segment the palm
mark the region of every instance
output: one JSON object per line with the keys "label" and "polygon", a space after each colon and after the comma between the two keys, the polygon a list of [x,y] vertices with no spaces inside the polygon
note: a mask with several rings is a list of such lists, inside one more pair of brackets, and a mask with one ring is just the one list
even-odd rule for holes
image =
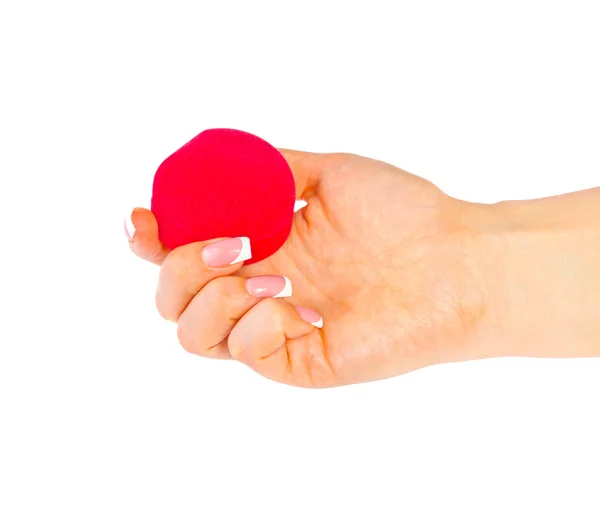
{"label": "palm", "polygon": [[481,275],[490,271],[480,264],[484,258],[476,230],[464,223],[474,209],[447,196],[431,183],[387,164],[354,155],[336,154],[325,155],[282,150],[294,174],[298,194],[308,201],[308,206],[295,214],[291,233],[285,245],[269,259],[241,268],[238,274],[245,277],[281,274],[290,278],[295,291],[288,303],[312,308],[322,315],[325,324],[322,330],[311,327],[285,303],[269,299],[258,301],[239,285],[245,282],[235,275],[236,266],[221,266],[219,275],[207,271],[200,257],[207,242],[196,242],[171,252],[160,242],[157,221],[150,210],[134,210],[136,232],[130,248],[141,257],[161,265],[156,304],[163,317],[178,322],[178,339],[188,351],[215,358],[236,357],[270,379],[302,386],[329,386],[386,378],[431,364],[476,356],[476,342],[472,341],[485,321],[487,280]]}
{"label": "palm", "polygon": [[295,293],[292,302],[317,308],[323,314],[326,324],[321,334],[316,331],[301,341],[287,341],[290,358],[308,372],[311,384],[326,385],[364,381],[392,376],[433,363],[442,349],[450,349],[475,326],[471,321],[480,302],[465,303],[474,291],[463,286],[474,277],[464,257],[464,231],[457,225],[458,205],[429,182],[383,163],[352,155],[316,156],[311,163],[319,166],[321,177],[315,187],[308,182],[304,196],[310,204],[296,215],[291,235],[283,248],[268,260],[242,269],[241,275],[280,273],[288,275],[293,280]]}

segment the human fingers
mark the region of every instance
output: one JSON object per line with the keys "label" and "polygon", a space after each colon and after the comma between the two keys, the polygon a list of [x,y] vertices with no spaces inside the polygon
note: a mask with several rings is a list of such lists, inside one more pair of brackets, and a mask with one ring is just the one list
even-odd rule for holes
{"label": "human fingers", "polygon": [[215,278],[232,274],[241,268],[243,262],[251,258],[251,249],[249,239],[245,237],[225,238],[203,242],[198,242],[182,246],[170,252],[163,262],[161,266],[156,294],[156,305],[162,317],[170,321],[177,321],[184,310],[197,293],[207,284]]}
{"label": "human fingers", "polygon": [[147,261],[160,265],[169,253],[169,249],[163,245],[159,238],[158,231],[158,224],[154,215],[150,210],[143,208],[135,208],[125,219],[124,227],[126,235],[129,241],[130,248],[134,254]]}
{"label": "human fingers", "polygon": [[333,384],[335,374],[328,359],[327,349],[323,330],[318,329],[323,326],[323,319],[315,310],[304,307],[296,307],[284,301],[269,298],[258,303],[249,310],[231,330],[228,340],[228,346],[231,356],[267,378],[280,382],[305,387],[321,387]]}
{"label": "human fingers", "polygon": [[262,299],[269,297],[278,298],[288,297],[292,295],[291,282],[286,277],[277,275],[269,275],[246,278],[234,276],[219,277],[208,282],[192,300],[178,319],[177,335],[182,347],[188,352],[206,357],[223,359],[231,357],[228,348],[227,339],[231,331],[241,317]]}

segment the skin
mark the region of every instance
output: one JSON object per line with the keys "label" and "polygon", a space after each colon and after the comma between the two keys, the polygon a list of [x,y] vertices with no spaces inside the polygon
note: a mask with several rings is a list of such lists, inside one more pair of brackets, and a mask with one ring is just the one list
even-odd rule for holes
{"label": "skin", "polygon": [[[600,189],[540,200],[483,205],[454,199],[426,180],[382,162],[350,154],[316,154],[281,149],[294,174],[298,197],[307,200],[308,206],[296,213],[289,239],[276,255],[246,268],[242,263],[224,268],[206,268],[200,254],[209,241],[187,245],[170,252],[158,240],[156,220],[150,211],[136,207],[131,217],[137,232],[129,245],[136,255],[161,266],[156,298],[158,310],[165,319],[178,323],[178,337],[185,350],[206,357],[238,360],[271,380],[296,386],[320,388],[380,380],[439,363],[505,356],[575,357],[600,356]],[[259,298],[248,295],[244,280],[257,275],[285,275],[291,280],[294,293],[289,299]],[[301,318],[293,305],[311,307],[323,317],[324,325],[320,330]]]}

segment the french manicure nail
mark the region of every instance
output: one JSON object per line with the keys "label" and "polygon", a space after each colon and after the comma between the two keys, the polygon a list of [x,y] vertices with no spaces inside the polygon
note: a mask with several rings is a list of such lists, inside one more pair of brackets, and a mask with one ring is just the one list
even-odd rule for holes
{"label": "french manicure nail", "polygon": [[318,328],[323,328],[323,319],[321,315],[314,310],[306,307],[295,306],[296,309],[301,318]]}
{"label": "french manicure nail", "polygon": [[135,234],[136,229],[132,221],[131,216],[133,211],[126,215],[126,216],[124,220],[124,230],[127,237],[130,242],[133,241]]}
{"label": "french manicure nail", "polygon": [[202,252],[202,258],[205,264],[210,267],[223,267],[236,264],[252,258],[249,238],[245,237],[238,237],[219,241],[206,245]]}
{"label": "french manicure nail", "polygon": [[294,209],[294,213],[307,206],[307,201],[301,199],[295,201]]}
{"label": "french manicure nail", "polygon": [[280,298],[292,296],[292,289],[291,282],[286,276],[258,276],[246,279],[246,288],[249,294],[256,297],[264,298],[269,297]]}

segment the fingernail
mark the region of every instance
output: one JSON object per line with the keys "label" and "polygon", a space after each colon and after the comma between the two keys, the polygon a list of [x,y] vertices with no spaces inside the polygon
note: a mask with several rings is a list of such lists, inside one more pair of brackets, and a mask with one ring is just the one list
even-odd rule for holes
{"label": "fingernail", "polygon": [[294,209],[294,213],[307,206],[307,201],[300,199],[302,200],[296,200],[295,202]]}
{"label": "fingernail", "polygon": [[292,296],[292,289],[291,282],[286,276],[258,276],[246,279],[246,288],[249,294],[256,297],[264,298],[269,297],[280,298]]}
{"label": "fingernail", "polygon": [[127,237],[129,241],[133,241],[135,234],[136,229],[133,223],[131,218],[132,212],[128,213],[130,214],[127,214],[124,220],[124,230]]}
{"label": "fingernail", "polygon": [[298,312],[301,318],[318,328],[323,328],[323,320],[320,314],[314,310],[306,307],[301,307],[297,306],[295,307]]}
{"label": "fingernail", "polygon": [[219,241],[206,245],[202,252],[202,258],[205,264],[210,267],[223,267],[241,262],[252,258],[249,238],[245,237],[238,237]]}

